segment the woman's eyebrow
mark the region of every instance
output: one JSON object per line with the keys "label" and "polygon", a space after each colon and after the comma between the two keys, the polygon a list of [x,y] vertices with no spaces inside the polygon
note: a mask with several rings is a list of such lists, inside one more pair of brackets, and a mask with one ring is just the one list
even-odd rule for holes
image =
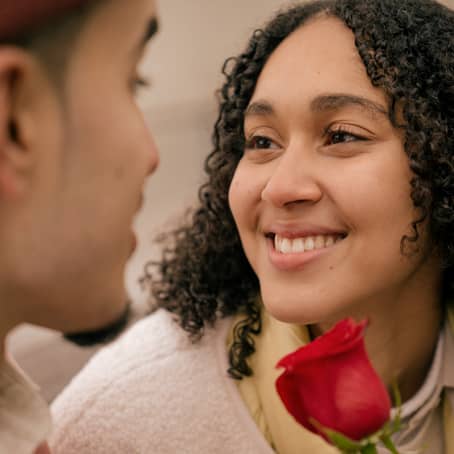
{"label": "woman's eyebrow", "polygon": [[[328,111],[336,111],[348,107],[355,106],[367,111],[371,116],[382,115],[388,117],[388,111],[380,104],[366,98],[350,94],[336,93],[334,94],[329,94],[319,95],[310,102],[310,110],[314,113],[318,113]],[[271,116],[275,114],[275,110],[273,106],[269,101],[263,100],[259,100],[251,103],[247,108],[244,114],[244,118],[252,116]]]}
{"label": "woman's eyebrow", "polygon": [[388,111],[380,104],[363,97],[347,94],[339,93],[341,94],[327,94],[318,96],[311,101],[310,108],[312,112],[334,111],[353,106],[359,107],[365,110],[375,117],[378,114],[388,117]]}
{"label": "woman's eyebrow", "polygon": [[275,111],[272,105],[268,101],[260,100],[249,104],[244,114],[244,118],[251,116],[269,116],[274,115]]}

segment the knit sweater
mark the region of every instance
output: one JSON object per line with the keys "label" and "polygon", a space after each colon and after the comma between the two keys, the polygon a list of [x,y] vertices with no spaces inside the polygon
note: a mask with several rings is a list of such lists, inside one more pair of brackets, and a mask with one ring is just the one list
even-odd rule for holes
{"label": "knit sweater", "polygon": [[51,440],[52,452],[56,454],[88,453],[131,454],[232,454],[272,454],[273,452],[250,416],[233,380],[226,373],[228,366],[226,347],[227,333],[232,323],[231,318],[218,321],[214,329],[207,329],[201,341],[194,344],[188,339],[188,335],[172,320],[172,316],[164,311],[157,311],[134,326],[118,341],[98,353],[57,399],[53,405],[55,429]]}

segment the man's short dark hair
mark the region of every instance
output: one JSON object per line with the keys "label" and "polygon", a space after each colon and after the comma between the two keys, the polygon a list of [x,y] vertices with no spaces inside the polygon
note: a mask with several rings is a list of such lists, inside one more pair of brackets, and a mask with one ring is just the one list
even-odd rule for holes
{"label": "man's short dark hair", "polygon": [[28,51],[38,58],[43,64],[52,80],[58,83],[64,79],[65,71],[70,54],[71,55],[73,46],[80,31],[87,19],[95,8],[102,0],[95,0],[65,13],[34,29],[28,31],[12,39],[0,43],[0,45],[11,45],[16,46]]}

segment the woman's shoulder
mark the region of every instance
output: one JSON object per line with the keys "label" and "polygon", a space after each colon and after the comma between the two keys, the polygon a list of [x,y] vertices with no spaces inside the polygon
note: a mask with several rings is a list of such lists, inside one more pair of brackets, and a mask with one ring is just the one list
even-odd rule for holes
{"label": "woman's shoulder", "polygon": [[226,327],[230,326],[229,319],[219,320],[213,328],[208,328],[199,342],[193,343],[168,312],[160,310],[137,323],[118,340],[98,353],[61,394],[53,405],[55,428],[53,440],[53,452],[110,452],[148,452],[155,446],[166,446],[167,438],[173,436],[198,413],[200,421],[209,416],[209,408],[203,403],[210,397],[218,399],[221,407],[223,398],[228,399],[223,390],[226,372],[222,370],[219,354],[225,344]]}

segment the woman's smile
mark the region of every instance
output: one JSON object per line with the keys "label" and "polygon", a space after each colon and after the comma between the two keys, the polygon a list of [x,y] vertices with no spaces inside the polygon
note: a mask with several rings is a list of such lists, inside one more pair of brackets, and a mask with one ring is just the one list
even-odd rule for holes
{"label": "woman's smile", "polygon": [[318,227],[313,224],[309,227],[300,226],[297,228],[282,228],[278,227],[266,230],[265,237],[268,249],[269,259],[272,265],[281,270],[290,270],[299,269],[315,259],[331,251],[336,244],[346,238],[347,233],[339,229],[334,229],[323,227]]}
{"label": "woman's smile", "polygon": [[266,237],[269,259],[272,265],[278,269],[283,271],[288,270],[300,270],[308,264],[316,259],[321,257],[333,251],[336,245],[345,238],[340,235],[322,235],[292,238],[288,238],[278,235],[274,235],[274,238],[270,236]]}
{"label": "woman's smile", "polygon": [[338,241],[342,239],[342,235],[329,235],[303,236],[294,238],[290,238],[276,234],[274,236],[274,250],[283,254],[291,254],[302,253],[315,250],[327,248],[333,246]]}

